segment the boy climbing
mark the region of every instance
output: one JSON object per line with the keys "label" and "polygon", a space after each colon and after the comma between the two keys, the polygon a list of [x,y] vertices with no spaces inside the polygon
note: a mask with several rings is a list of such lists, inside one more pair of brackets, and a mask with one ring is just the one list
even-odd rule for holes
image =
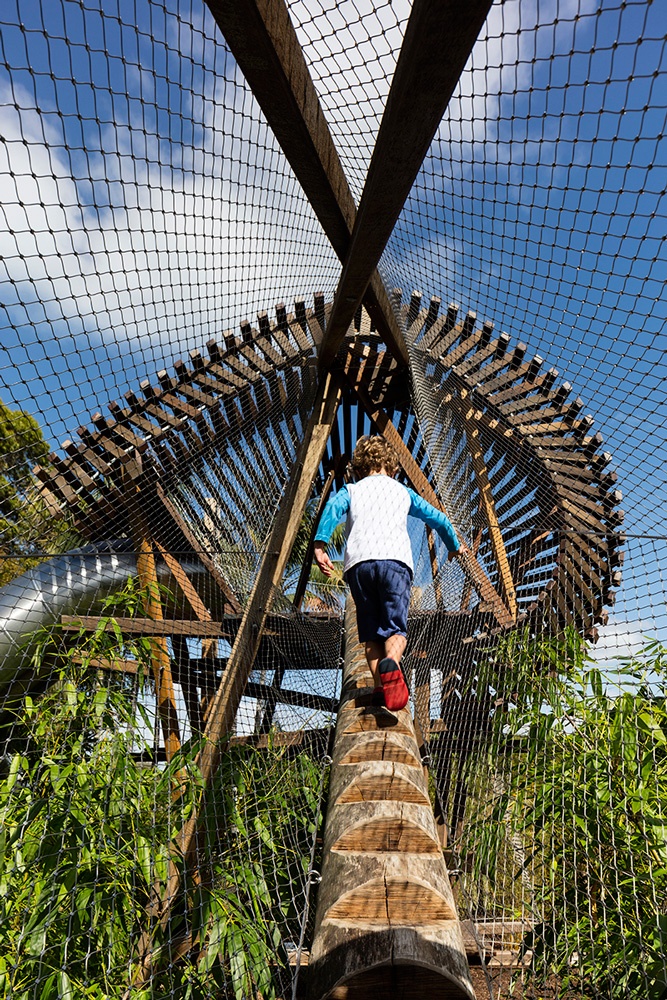
{"label": "boy climbing", "polygon": [[399,466],[395,450],[381,436],[364,436],[357,442],[351,463],[357,482],[343,487],[326,505],[316,535],[314,557],[321,571],[327,576],[331,576],[333,565],[325,549],[336,525],[347,515],[344,573],[356,606],[359,638],[365,645],[365,654],[375,684],[371,705],[395,711],[406,706],[409,694],[400,665],[407,641],[407,618],[413,572],[411,544],[407,529],[407,515],[415,516],[436,530],[446,545],[450,559],[463,547],[446,515],[394,479]]}

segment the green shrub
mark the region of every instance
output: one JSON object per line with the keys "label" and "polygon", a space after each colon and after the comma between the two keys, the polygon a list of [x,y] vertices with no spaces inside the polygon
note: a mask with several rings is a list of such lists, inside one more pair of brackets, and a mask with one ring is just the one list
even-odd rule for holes
{"label": "green shrub", "polygon": [[508,755],[494,794],[483,801],[470,826],[467,850],[479,878],[481,866],[492,883],[504,877],[498,859],[505,845],[517,832],[528,853],[521,869],[513,873],[515,881],[527,875],[532,886],[534,928],[524,941],[524,950],[534,953],[528,974],[537,982],[558,979],[561,996],[592,996],[622,1000],[660,1000],[667,995],[667,717],[665,697],[667,649],[656,642],[649,643],[638,658],[624,662],[611,684],[588,656],[583,642],[572,632],[560,642],[517,635],[499,651],[494,668],[502,661],[504,678],[495,683],[506,693],[505,708],[497,713],[495,747],[503,739],[513,740],[523,749]]}
{"label": "green shrub", "polygon": [[[131,680],[121,673],[103,675],[88,665],[92,658],[137,656],[139,688],[147,683],[149,647],[145,639],[126,645],[118,632],[100,629],[78,646],[76,660],[62,646],[58,632],[41,640],[36,657],[50,657],[57,669],[55,682],[39,700],[27,699],[14,727],[23,747],[10,755],[0,775],[0,995],[17,1000],[43,1000],[123,997],[133,979],[142,932],[150,929],[154,976],[145,988],[131,990],[131,997],[201,998],[228,995],[238,998],[281,996],[288,976],[284,942],[297,937],[321,784],[321,770],[305,753],[293,760],[280,748],[235,747],[226,753],[213,785],[203,797],[198,854],[200,881],[187,877],[165,928],[153,916],[167,879],[171,842],[203,792],[196,764],[196,745],[186,745],[165,769],[141,764],[136,750],[147,750],[135,721],[141,702]],[[188,777],[183,794],[176,799],[173,790],[185,771]],[[131,588],[124,607],[142,596]]]}

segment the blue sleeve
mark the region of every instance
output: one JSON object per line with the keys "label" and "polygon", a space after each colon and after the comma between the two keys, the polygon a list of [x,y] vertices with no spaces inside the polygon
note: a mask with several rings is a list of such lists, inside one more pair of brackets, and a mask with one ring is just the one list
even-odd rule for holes
{"label": "blue sleeve", "polygon": [[409,514],[419,519],[429,526],[437,531],[450,552],[458,551],[460,544],[454,528],[445,514],[430,504],[408,487],[411,503]]}
{"label": "blue sleeve", "polygon": [[334,530],[339,523],[346,515],[350,508],[350,494],[345,486],[327,502],[322,514],[315,538],[315,541],[328,542]]}

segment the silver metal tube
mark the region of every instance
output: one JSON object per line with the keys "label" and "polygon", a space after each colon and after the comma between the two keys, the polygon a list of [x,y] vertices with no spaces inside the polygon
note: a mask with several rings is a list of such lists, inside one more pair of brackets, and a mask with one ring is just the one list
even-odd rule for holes
{"label": "silver metal tube", "polygon": [[[28,666],[33,646],[29,638],[38,628],[56,623],[63,614],[86,614],[106,596],[121,588],[137,572],[135,555],[127,549],[127,543],[105,543],[100,547],[78,549],[45,562],[14,579],[0,590],[0,695],[10,687],[13,678]],[[158,577],[169,578],[169,573],[165,566],[158,562]],[[202,572],[202,567],[198,564],[186,568],[197,573]]]}

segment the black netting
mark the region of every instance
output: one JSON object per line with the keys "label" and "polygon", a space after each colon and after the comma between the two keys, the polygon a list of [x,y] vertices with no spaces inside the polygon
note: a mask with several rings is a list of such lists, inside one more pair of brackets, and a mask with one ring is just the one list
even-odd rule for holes
{"label": "black netting", "polygon": [[[665,999],[667,982],[665,445],[665,24],[660,2],[499,2],[492,5],[365,295],[331,365],[322,367],[348,237],[362,192],[412,8],[406,3],[214,3],[144,0],[5,0],[0,21],[0,995],[17,1000],[324,996],[381,994],[392,962],[392,991],[477,997]],[[358,438],[378,433],[397,450],[397,480],[446,512],[466,550],[450,562],[444,537],[412,517],[407,523],[414,567],[404,668],[411,709],[389,723],[373,702],[343,573],[344,531],[332,534],[330,578],[312,566],[316,532],[326,501],[354,480],[350,460]],[[395,935],[376,968],[354,941],[387,925]],[[263,15],[272,46],[290,65],[264,69]],[[453,966],[435,957],[443,924],[451,928]],[[376,510],[373,529],[381,533],[391,510]]]}

